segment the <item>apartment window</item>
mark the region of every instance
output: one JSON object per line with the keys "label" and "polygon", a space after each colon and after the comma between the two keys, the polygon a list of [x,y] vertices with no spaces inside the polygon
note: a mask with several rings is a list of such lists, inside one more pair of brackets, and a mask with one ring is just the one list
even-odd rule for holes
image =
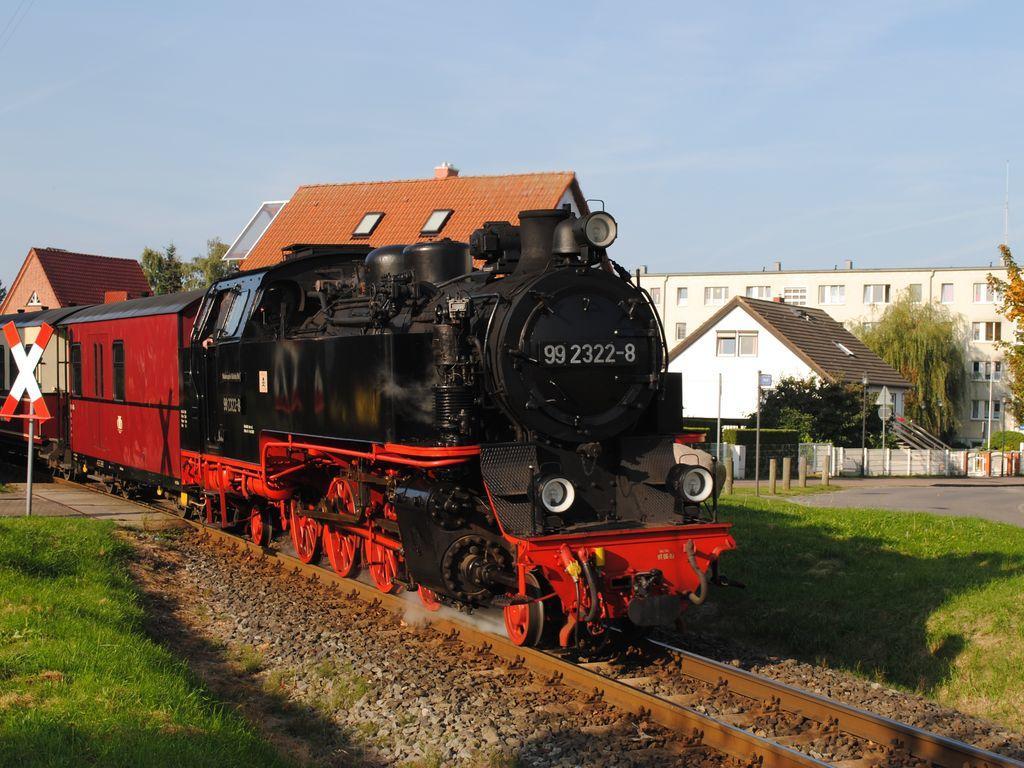
{"label": "apartment window", "polygon": [[806,305],[807,299],[807,289],[804,287],[786,287],[783,292],[783,296],[785,303],[800,306]]}
{"label": "apartment window", "polygon": [[103,398],[104,390],[103,350],[102,344],[98,343],[93,343],[93,349],[94,359],[93,363],[94,371],[94,395],[99,398]]}
{"label": "apartment window", "polygon": [[890,284],[865,284],[863,294],[863,303],[868,304],[874,304],[889,303],[890,299]]}
{"label": "apartment window", "polygon": [[686,323],[678,322],[675,325],[675,337],[677,341],[686,338]]}
{"label": "apartment window", "polygon": [[911,301],[919,303],[921,302],[923,293],[922,288],[922,284],[909,284],[907,288],[908,295]]}
{"label": "apartment window", "polygon": [[450,209],[435,209],[430,215],[426,221],[420,234],[423,235],[438,235],[454,212]]}
{"label": "apartment window", "polygon": [[661,301],[661,287],[654,287],[650,289],[650,293],[653,303],[660,305]]}
{"label": "apartment window", "polygon": [[987,381],[991,378],[998,381],[1002,379],[1002,365],[1001,361],[982,361],[976,360],[972,362],[972,377],[974,380]]}
{"label": "apartment window", "polygon": [[757,355],[757,346],[758,338],[756,330],[755,332],[738,333],[738,355],[741,357],[753,357]]}
{"label": "apartment window", "polygon": [[972,339],[975,341],[981,341],[988,342],[1001,340],[1001,322],[976,322],[972,323]]}
{"label": "apartment window", "polygon": [[720,357],[752,357],[757,355],[758,343],[757,339],[758,335],[756,331],[748,332],[720,331],[717,335],[716,355]]}
{"label": "apartment window", "polygon": [[746,297],[751,298],[767,300],[771,300],[771,289],[769,285],[746,286]]}
{"label": "apartment window", "polygon": [[987,282],[973,284],[973,303],[989,304],[994,303],[995,297],[995,293],[992,287]]}
{"label": "apartment window", "polygon": [[122,340],[117,340],[112,343],[113,400],[117,401],[125,401],[125,367],[124,344]]}
{"label": "apartment window", "polygon": [[953,303],[954,299],[954,287],[952,283],[941,283],[940,302],[946,304]]}
{"label": "apartment window", "polygon": [[688,302],[688,288],[684,287],[678,287],[676,290],[676,300],[677,306],[686,306]]}
{"label": "apartment window", "polygon": [[819,304],[828,305],[840,305],[845,304],[845,285],[821,285],[818,290],[818,300]]}
{"label": "apartment window", "polygon": [[[986,399],[972,400],[971,416],[972,420],[988,420],[988,409],[989,401]],[[992,399],[992,416],[994,420],[1000,419],[1001,413],[1001,400]]]}
{"label": "apartment window", "polygon": [[80,343],[72,343],[70,350],[71,388],[72,395],[82,396],[82,351]]}
{"label": "apartment window", "polygon": [[710,286],[704,288],[704,303],[707,305],[720,305],[725,303],[728,299],[728,288],[723,286]]}
{"label": "apartment window", "polygon": [[717,337],[716,355],[720,357],[734,357],[736,354],[736,336],[735,332],[718,332]]}
{"label": "apartment window", "polygon": [[384,216],[384,212],[366,212],[352,233],[353,237],[361,238],[370,236],[376,228]]}

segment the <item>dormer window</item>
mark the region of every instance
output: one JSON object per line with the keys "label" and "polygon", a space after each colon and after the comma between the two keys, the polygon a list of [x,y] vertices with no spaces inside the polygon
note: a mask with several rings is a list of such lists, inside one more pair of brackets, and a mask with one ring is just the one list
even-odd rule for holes
{"label": "dormer window", "polygon": [[41,306],[41,302],[36,291],[33,291],[30,296],[26,304],[28,306]]}
{"label": "dormer window", "polygon": [[421,231],[420,235],[435,235],[439,234],[449,219],[453,212],[451,209],[435,209],[428,218]]}
{"label": "dormer window", "polygon": [[352,236],[358,238],[369,237],[374,231],[384,216],[384,212],[367,212],[362,218],[356,227],[353,231]]}

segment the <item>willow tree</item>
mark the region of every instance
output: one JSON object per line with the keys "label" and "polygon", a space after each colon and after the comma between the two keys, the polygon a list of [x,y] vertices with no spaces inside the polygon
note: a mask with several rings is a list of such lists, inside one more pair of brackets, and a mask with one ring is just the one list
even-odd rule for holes
{"label": "willow tree", "polygon": [[1001,244],[1000,249],[1003,263],[1007,271],[1006,281],[989,274],[988,281],[999,297],[998,309],[1012,324],[1012,330],[1010,334],[1003,332],[1003,340],[997,343],[1004,352],[1004,366],[1008,374],[1007,383],[1010,395],[1010,409],[1015,419],[1019,422],[1024,421],[1024,276],[1020,266],[1016,263],[1008,246]]}
{"label": "willow tree", "polygon": [[861,337],[866,345],[914,385],[905,398],[905,413],[912,420],[935,435],[950,436],[958,426],[958,415],[966,390],[966,326],[962,319],[940,303],[915,301],[909,294],[903,294],[887,308],[877,324],[861,332]]}

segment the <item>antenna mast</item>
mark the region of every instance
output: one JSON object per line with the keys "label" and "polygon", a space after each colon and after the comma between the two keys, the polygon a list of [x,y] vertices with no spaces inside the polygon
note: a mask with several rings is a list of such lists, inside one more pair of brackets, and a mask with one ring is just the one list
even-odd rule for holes
{"label": "antenna mast", "polygon": [[1004,208],[1004,235],[1003,242],[1004,246],[1008,246],[1009,212],[1009,190],[1010,168],[1010,163],[1007,159],[1006,164],[1005,191]]}

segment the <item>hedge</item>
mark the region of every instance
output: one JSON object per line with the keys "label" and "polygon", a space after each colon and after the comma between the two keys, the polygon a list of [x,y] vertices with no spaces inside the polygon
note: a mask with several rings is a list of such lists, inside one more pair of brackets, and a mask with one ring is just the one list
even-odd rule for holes
{"label": "hedge", "polygon": [[[795,445],[801,442],[800,432],[796,430],[784,429],[764,429],[760,429],[760,441],[762,446],[771,445]],[[722,442],[738,445],[755,446],[757,429],[731,428],[723,430]]]}

